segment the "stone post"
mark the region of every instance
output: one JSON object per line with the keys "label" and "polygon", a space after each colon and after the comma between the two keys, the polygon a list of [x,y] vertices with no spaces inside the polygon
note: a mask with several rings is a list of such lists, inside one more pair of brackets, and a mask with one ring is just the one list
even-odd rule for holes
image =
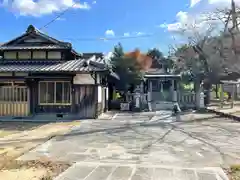
{"label": "stone post", "polygon": [[200,92],[199,108],[201,109],[204,109],[205,108],[204,97],[205,96],[203,92]]}
{"label": "stone post", "polygon": [[147,96],[148,101],[148,105],[149,111],[152,111],[152,107],[151,103],[152,99],[152,82],[150,79],[148,85],[149,85],[148,90],[148,98]]}

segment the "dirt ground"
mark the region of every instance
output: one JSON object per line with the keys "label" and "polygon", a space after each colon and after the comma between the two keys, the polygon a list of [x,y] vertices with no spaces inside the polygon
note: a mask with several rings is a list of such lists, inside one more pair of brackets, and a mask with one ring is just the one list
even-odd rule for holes
{"label": "dirt ground", "polygon": [[69,166],[64,163],[56,163],[54,164],[46,160],[39,162],[22,162],[16,161],[17,158],[27,152],[39,145],[45,142],[55,136],[63,134],[70,130],[74,126],[81,124],[79,121],[74,121],[72,122],[46,123],[45,124],[41,123],[17,122],[0,122],[0,177],[7,180],[30,180],[28,179],[35,180],[33,179],[39,180],[43,176],[48,176],[52,177],[61,172],[62,169],[65,169]]}
{"label": "dirt ground", "polygon": [[31,123],[27,122],[29,123],[23,122],[0,122],[0,138],[1,138],[8,135],[12,134],[17,133],[28,130],[32,130],[39,127],[43,125],[41,122],[41,124],[39,123]]}

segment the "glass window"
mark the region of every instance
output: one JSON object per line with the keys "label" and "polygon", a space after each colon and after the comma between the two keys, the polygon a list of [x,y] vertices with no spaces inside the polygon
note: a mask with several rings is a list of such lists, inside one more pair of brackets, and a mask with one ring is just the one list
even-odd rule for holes
{"label": "glass window", "polygon": [[63,87],[63,102],[65,103],[70,102],[71,88],[71,87],[70,83],[66,82],[64,82]]}
{"label": "glass window", "polygon": [[39,96],[40,100],[40,103],[47,103],[46,94],[47,96],[47,83],[43,82],[40,82],[39,87],[39,94],[40,98]]}
{"label": "glass window", "polygon": [[62,103],[63,101],[63,95],[64,97],[63,90],[63,83],[61,82],[57,82],[56,85],[56,103]]}
{"label": "glass window", "polygon": [[49,105],[56,104],[70,104],[71,102],[71,83],[69,82],[40,82],[39,85],[39,103],[42,104],[51,104]]}
{"label": "glass window", "polygon": [[48,82],[47,85],[47,103],[54,103],[55,93],[55,82]]}

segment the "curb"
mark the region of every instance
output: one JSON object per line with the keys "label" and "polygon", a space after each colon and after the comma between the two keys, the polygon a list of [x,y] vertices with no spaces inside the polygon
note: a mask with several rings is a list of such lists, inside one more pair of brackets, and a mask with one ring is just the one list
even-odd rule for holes
{"label": "curb", "polygon": [[232,119],[236,121],[240,122],[240,117],[238,116],[232,115],[234,114],[220,112],[215,110],[207,109],[208,112],[211,112],[216,114],[222,117],[224,117]]}

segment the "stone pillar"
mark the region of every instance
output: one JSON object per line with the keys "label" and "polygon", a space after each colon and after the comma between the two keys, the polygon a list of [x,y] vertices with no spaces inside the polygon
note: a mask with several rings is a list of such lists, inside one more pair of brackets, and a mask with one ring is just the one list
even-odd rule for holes
{"label": "stone pillar", "polygon": [[141,93],[137,92],[135,94],[135,107],[138,111],[140,108],[140,94]]}
{"label": "stone pillar", "polygon": [[178,85],[177,80],[172,80],[172,89],[173,87],[172,92],[172,99],[175,103],[176,102],[178,101],[178,94],[177,96],[178,86],[177,88]]}
{"label": "stone pillar", "polygon": [[199,108],[201,109],[204,109],[205,108],[204,97],[205,96],[203,92],[200,92]]}
{"label": "stone pillar", "polygon": [[152,111],[151,100],[152,102],[152,82],[150,79],[148,85],[149,86],[148,89],[148,95],[147,100],[148,98],[148,103],[149,111]]}
{"label": "stone pillar", "polygon": [[102,104],[102,88],[99,84],[99,86],[97,86],[97,118],[100,114],[101,115],[103,109]]}

